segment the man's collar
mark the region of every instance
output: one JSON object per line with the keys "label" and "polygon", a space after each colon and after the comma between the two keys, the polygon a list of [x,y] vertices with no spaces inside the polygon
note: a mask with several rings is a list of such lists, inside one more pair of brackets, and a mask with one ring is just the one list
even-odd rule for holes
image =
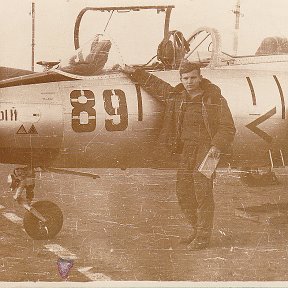
{"label": "man's collar", "polygon": [[202,90],[198,90],[197,93],[189,94],[187,91],[187,98],[188,100],[192,100],[193,101],[199,99],[199,101],[202,97],[204,93],[204,91]]}

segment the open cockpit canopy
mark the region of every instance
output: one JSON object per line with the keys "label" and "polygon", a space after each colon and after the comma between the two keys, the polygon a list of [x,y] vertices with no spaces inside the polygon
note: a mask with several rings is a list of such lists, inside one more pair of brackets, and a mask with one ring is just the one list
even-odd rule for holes
{"label": "open cockpit canopy", "polygon": [[70,80],[81,79],[85,77],[93,77],[104,74],[117,73],[119,65],[127,64],[151,70],[165,70],[178,69],[183,57],[191,61],[200,63],[202,67],[213,68],[217,67],[264,63],[288,62],[288,38],[272,37],[265,38],[257,50],[247,56],[237,56],[226,53],[227,49],[222,47],[221,35],[216,29],[207,27],[198,28],[194,32],[182,34],[181,31],[172,30],[170,26],[170,17],[174,5],[157,5],[152,6],[105,7],[87,7],[81,10],[76,19],[74,30],[74,47],[69,51],[65,50],[67,57],[63,57],[60,62],[51,62],[39,61],[45,68],[44,72],[36,73],[30,71],[0,67],[0,87]]}
{"label": "open cockpit canopy", "polygon": [[138,65],[144,65],[148,63],[152,63],[157,56],[158,47],[162,40],[169,35],[170,14],[174,6],[130,6],[128,7],[86,7],[79,13],[75,23],[74,32],[74,50],[69,57],[60,63],[59,69],[72,74],[84,76],[92,76],[113,71],[117,65],[129,64]]}

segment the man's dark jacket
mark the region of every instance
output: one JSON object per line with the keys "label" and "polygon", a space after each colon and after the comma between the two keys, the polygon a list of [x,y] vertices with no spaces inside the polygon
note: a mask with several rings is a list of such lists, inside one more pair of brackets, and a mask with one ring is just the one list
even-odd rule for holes
{"label": "man's dark jacket", "polygon": [[[159,141],[164,144],[171,146],[175,143],[177,137],[179,137],[177,131],[179,131],[180,120],[183,115],[183,104],[189,96],[182,83],[174,87],[161,79],[143,70],[137,70],[131,75],[133,80],[140,84],[147,92],[161,101],[166,103],[163,125]],[[221,94],[221,91],[219,87],[213,84],[208,79],[203,79],[200,84],[201,89],[204,91],[202,97],[202,113],[205,125],[211,140],[211,146],[216,146],[222,153],[226,153],[232,142],[236,131],[231,113],[226,100]]]}

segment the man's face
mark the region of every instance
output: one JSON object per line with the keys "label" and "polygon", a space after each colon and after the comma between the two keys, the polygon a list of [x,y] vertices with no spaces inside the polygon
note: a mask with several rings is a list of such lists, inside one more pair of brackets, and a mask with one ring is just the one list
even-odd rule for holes
{"label": "man's face", "polygon": [[188,93],[196,90],[199,89],[199,86],[202,79],[202,77],[198,71],[199,70],[192,70],[192,71],[185,73],[182,74],[180,78],[181,81]]}

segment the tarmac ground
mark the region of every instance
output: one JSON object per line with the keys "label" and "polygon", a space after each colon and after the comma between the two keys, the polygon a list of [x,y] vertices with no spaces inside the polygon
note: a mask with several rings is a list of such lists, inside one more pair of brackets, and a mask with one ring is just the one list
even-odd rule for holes
{"label": "tarmac ground", "polygon": [[[43,281],[47,282],[64,281],[58,271],[57,261],[61,258],[73,261],[73,265],[66,280],[74,282],[99,281],[255,281],[288,281],[288,256],[287,252],[288,238],[287,212],[283,209],[288,202],[287,188],[288,184],[287,169],[278,169],[277,174],[280,184],[262,187],[248,187],[239,180],[239,175],[231,171],[218,171],[214,191],[216,207],[213,234],[210,247],[202,251],[189,251],[185,245],[178,244],[181,237],[189,234],[189,227],[179,208],[175,192],[176,170],[135,169],[120,170],[112,169],[84,169],[80,171],[100,174],[100,179],[51,173],[38,174],[35,192],[35,201],[50,200],[60,207],[64,215],[64,222],[62,230],[53,240],[32,240],[23,229],[23,216],[25,212],[14,200],[6,182],[7,176],[13,169],[13,165],[0,165],[0,182],[1,193],[0,202],[0,281],[10,282]],[[258,218],[249,217],[251,210]]]}

